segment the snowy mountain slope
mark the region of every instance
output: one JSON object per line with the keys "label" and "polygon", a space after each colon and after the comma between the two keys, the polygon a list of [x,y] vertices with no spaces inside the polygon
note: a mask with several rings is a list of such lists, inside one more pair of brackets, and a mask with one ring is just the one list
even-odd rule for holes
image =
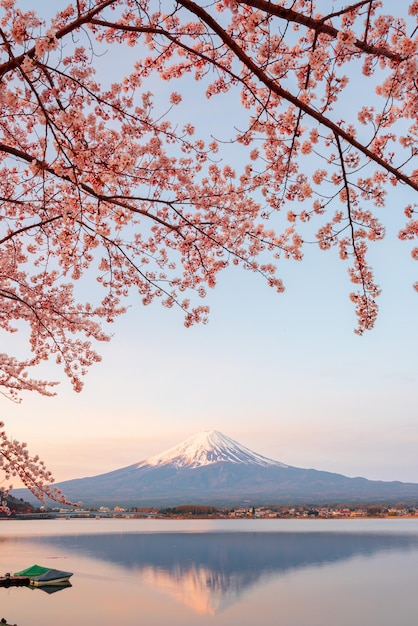
{"label": "snowy mountain slope", "polygon": [[287,467],[283,464],[253,452],[239,443],[216,430],[200,432],[174,447],[158,455],[149,458],[137,464],[136,468],[147,467],[159,467],[167,465],[172,465],[177,468],[196,468],[222,462],[249,464],[269,466]]}

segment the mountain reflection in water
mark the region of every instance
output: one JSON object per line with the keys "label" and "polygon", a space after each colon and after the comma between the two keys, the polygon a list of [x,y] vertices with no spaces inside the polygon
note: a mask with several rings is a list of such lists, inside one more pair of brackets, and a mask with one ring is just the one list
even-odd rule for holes
{"label": "mountain reflection in water", "polygon": [[349,559],[359,555],[370,556],[383,551],[409,551],[418,549],[418,536],[398,535],[322,532],[270,532],[216,532],[212,533],[138,533],[39,537],[38,540],[73,552],[80,552],[101,560],[118,564],[141,575],[149,583],[174,597],[200,613],[217,614],[252,587],[266,581],[273,576],[284,574],[290,571]]}

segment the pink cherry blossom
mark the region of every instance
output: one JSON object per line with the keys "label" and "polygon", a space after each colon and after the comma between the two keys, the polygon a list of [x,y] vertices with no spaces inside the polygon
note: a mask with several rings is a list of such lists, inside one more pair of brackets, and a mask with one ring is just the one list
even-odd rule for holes
{"label": "pink cherry blossom", "polygon": [[[37,456],[30,456],[26,443],[10,439],[4,430],[0,430],[0,470],[4,475],[4,480],[8,481],[17,476],[30,491],[42,502],[47,503],[49,498],[64,505],[69,505],[73,503],[69,502],[60,490],[52,485],[54,481],[52,474],[47,470],[43,461]],[[10,484],[5,487],[0,487],[0,510],[10,515],[10,511],[6,498],[14,485]],[[0,429],[4,428],[4,423],[0,421]]]}

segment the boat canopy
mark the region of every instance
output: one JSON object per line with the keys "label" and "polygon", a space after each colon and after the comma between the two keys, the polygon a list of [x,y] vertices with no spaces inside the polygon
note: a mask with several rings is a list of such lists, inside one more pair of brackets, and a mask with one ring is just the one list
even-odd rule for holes
{"label": "boat canopy", "polygon": [[72,572],[68,572],[46,567],[40,566],[36,564],[28,568],[19,572],[15,572],[14,576],[24,576],[29,578],[33,584],[42,583],[51,583],[49,582],[68,580],[73,574]]}
{"label": "boat canopy", "polygon": [[38,576],[45,573],[51,569],[46,567],[40,566],[36,564],[26,569],[14,573],[14,576],[25,576],[29,577]]}

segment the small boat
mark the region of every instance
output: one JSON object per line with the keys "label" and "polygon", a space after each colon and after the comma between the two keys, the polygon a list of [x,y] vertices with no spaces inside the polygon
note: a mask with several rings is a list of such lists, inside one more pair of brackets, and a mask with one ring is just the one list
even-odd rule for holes
{"label": "small boat", "polygon": [[26,569],[14,573],[14,577],[25,577],[29,578],[29,584],[34,586],[55,585],[55,586],[62,585],[66,585],[73,573],[36,565],[34,565]]}

